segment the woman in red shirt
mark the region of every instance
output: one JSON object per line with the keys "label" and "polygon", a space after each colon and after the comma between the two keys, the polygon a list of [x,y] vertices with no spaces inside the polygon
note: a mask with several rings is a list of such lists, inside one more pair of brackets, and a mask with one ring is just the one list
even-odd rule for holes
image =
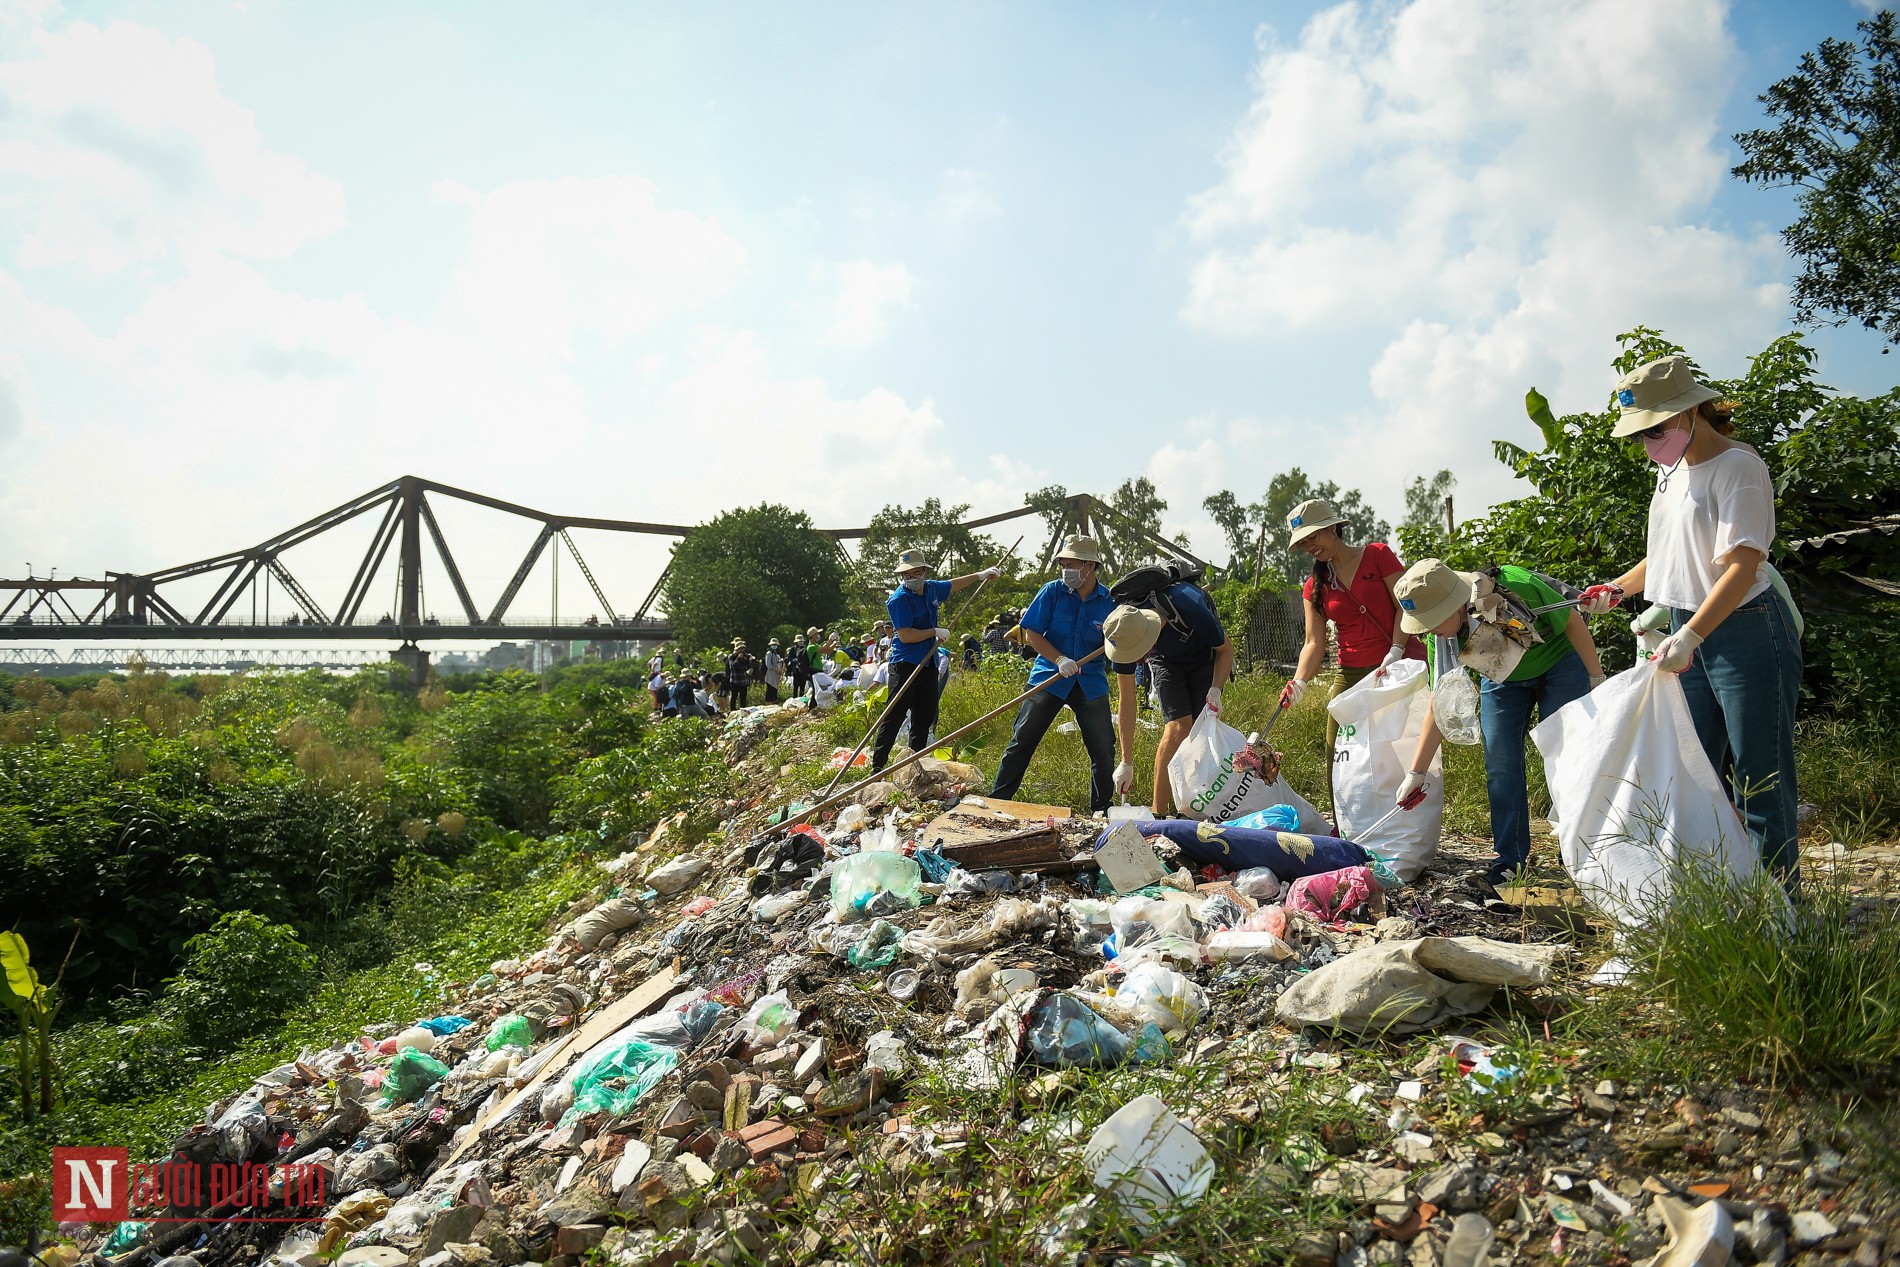
{"label": "woman in red shirt", "polygon": [[[1383,541],[1349,545],[1336,529],[1346,521],[1327,500],[1311,499],[1299,504],[1289,516],[1290,546],[1314,558],[1313,572],[1304,584],[1305,642],[1293,677],[1282,690],[1280,704],[1289,708],[1299,703],[1325,659],[1327,621],[1334,625],[1340,653],[1335,694],[1405,657],[1424,659],[1423,643],[1403,633],[1392,587],[1406,567]],[[1338,725],[1328,714],[1325,731],[1325,746],[1331,794],[1331,758]]]}

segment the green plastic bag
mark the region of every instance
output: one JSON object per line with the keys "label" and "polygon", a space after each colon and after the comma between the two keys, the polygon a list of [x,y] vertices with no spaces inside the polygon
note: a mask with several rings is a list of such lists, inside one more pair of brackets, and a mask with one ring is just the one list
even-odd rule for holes
{"label": "green plastic bag", "polygon": [[446,1064],[414,1048],[404,1048],[398,1052],[384,1080],[382,1102],[385,1107],[398,1103],[407,1103],[418,1099],[450,1072]]}
{"label": "green plastic bag", "polygon": [[150,1222],[128,1220],[118,1223],[100,1251],[102,1256],[113,1257],[125,1254],[145,1243],[153,1226]]}
{"label": "green plastic bag", "polygon": [[893,963],[899,952],[902,930],[888,921],[878,920],[870,928],[867,937],[847,950],[846,957],[851,966],[861,971],[881,968]]}
{"label": "green plastic bag", "polygon": [[673,1048],[652,1045],[635,1039],[608,1051],[579,1069],[572,1080],[576,1098],[561,1120],[563,1126],[586,1114],[604,1111],[616,1117],[630,1112],[645,1094],[679,1063],[679,1052]]}
{"label": "green plastic bag", "polygon": [[487,1035],[485,1042],[487,1050],[492,1052],[508,1046],[530,1049],[533,1045],[532,1026],[526,1018],[517,1014],[508,1014],[497,1019]]}

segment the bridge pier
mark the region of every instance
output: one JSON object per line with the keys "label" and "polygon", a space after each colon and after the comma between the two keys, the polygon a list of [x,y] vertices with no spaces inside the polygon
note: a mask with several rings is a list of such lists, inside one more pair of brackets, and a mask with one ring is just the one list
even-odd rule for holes
{"label": "bridge pier", "polygon": [[408,689],[413,692],[419,690],[425,685],[429,673],[430,659],[428,651],[411,642],[405,642],[401,647],[392,653],[391,660],[407,668],[409,675]]}

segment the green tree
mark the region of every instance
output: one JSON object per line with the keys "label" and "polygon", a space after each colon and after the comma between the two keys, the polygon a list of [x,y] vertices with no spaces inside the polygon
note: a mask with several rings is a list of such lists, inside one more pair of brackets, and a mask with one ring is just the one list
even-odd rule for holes
{"label": "green tree", "polygon": [[881,585],[892,576],[898,554],[907,547],[920,548],[933,562],[938,576],[948,576],[966,573],[988,565],[1001,551],[990,537],[962,526],[972,509],[967,503],[945,507],[934,496],[915,509],[888,504],[872,518],[859,549],[859,574]]}
{"label": "green tree", "polygon": [[1840,325],[1853,320],[1882,333],[1889,343],[1900,342],[1900,41],[1891,9],[1859,23],[1860,43],[1829,38],[1801,57],[1796,73],[1775,83],[1759,98],[1773,124],[1734,137],[1746,156],[1732,174],[1752,184],[1794,188],[1799,217],[1781,235],[1801,268],[1791,295],[1797,318],[1807,324]]}
{"label": "green tree", "polygon": [[1113,514],[1098,517],[1098,535],[1104,554],[1104,566],[1111,572],[1125,571],[1159,555],[1162,549],[1150,541],[1154,538],[1163,539],[1161,517],[1169,506],[1146,475],[1122,481],[1106,502]]}
{"label": "green tree", "polygon": [[1406,515],[1397,532],[1403,557],[1410,560],[1442,556],[1450,547],[1449,504],[1457,482],[1451,470],[1441,470],[1429,479],[1423,476],[1416,477],[1405,491]]}
{"label": "green tree", "polygon": [[665,586],[665,605],[678,639],[687,646],[719,646],[738,635],[761,647],[773,628],[787,623],[802,627],[827,624],[845,612],[845,567],[833,540],[814,529],[808,516],[780,505],[765,504],[724,513],[698,528],[674,546]]}
{"label": "green tree", "polygon": [[1249,506],[1242,504],[1230,490],[1224,489],[1203,499],[1202,506],[1222,531],[1229,551],[1228,572],[1235,576],[1250,575],[1252,547],[1256,533]]}

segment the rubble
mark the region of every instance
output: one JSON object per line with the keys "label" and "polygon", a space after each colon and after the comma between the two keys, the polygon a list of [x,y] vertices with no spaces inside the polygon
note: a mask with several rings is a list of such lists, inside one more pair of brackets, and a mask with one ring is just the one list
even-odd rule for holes
{"label": "rubble", "polygon": [[[1270,1257],[1314,1267],[1464,1267],[1542,1258],[1669,1267],[1776,1264],[1801,1251],[1877,1267],[1889,1238],[1855,1203],[1856,1171],[1832,1140],[1808,1138],[1735,1089],[1647,1095],[1627,1082],[1521,1087],[1501,1052],[1449,1037],[1411,1068],[1384,1070],[1383,1042],[1488,1008],[1501,993],[1535,1006],[1547,1000],[1567,943],[1588,931],[1564,898],[1538,897],[1564,919],[1495,901],[1479,883],[1484,851],[1454,840],[1412,885],[1297,866],[1227,871],[1183,851],[1184,824],[1105,824],[1050,807],[966,797],[976,771],[932,758],[859,791],[830,822],[785,829],[780,801],[745,806],[713,842],[667,830],[607,865],[604,882],[538,949],[461,988],[452,1014],[338,1039],[213,1106],[176,1150],[231,1161],[326,1159],[334,1183],[307,1223],[244,1243],[224,1240],[216,1210],[118,1235],[112,1267],[152,1267],[189,1250],[193,1263],[363,1263],[420,1267],[864,1260],[902,1256],[827,1216],[900,1182],[921,1201],[973,1200],[969,1175],[1013,1142],[1077,1181],[1073,1202],[1037,1217],[1036,1240],[1060,1261],[1116,1262],[1119,1228],[1176,1229],[1225,1189],[1335,1212],[1335,1235],[1289,1234]],[[915,1228],[914,1261],[957,1261],[947,1218]],[[1020,1208],[1020,1173],[981,1196],[991,1223]],[[729,759],[742,762],[778,723],[729,726]],[[1487,1100],[1462,1072],[1481,1059],[1498,1091]]]}

